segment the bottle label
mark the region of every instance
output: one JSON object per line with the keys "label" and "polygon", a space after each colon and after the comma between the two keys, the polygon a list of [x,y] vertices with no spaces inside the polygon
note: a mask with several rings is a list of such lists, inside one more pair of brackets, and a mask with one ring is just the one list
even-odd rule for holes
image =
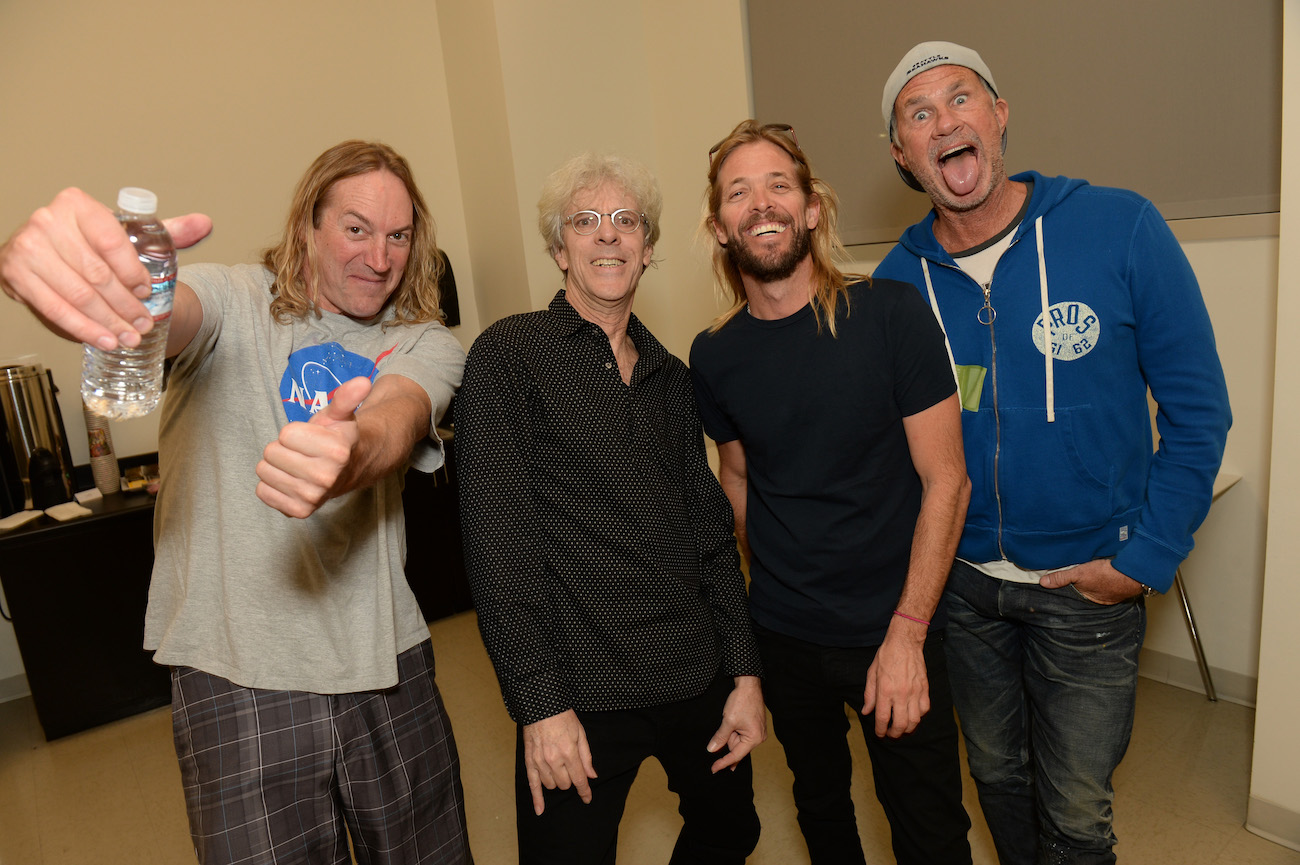
{"label": "bottle label", "polygon": [[155,320],[160,320],[168,317],[172,308],[175,288],[177,280],[176,275],[166,276],[154,276],[152,280],[152,287],[150,296],[142,301],[145,306]]}

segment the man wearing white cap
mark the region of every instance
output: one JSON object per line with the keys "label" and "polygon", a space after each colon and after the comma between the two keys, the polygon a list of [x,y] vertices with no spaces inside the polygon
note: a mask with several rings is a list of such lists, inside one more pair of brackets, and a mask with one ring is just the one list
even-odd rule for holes
{"label": "man wearing white cap", "polygon": [[[926,42],[906,53],[884,87],[882,110],[898,170],[907,184],[930,195],[932,213],[907,230],[875,274],[919,285],[946,334],[963,406],[963,438],[973,494],[945,597],[949,620],[946,645],[955,700],[984,813],[1003,863],[1115,863],[1111,778],[1127,747],[1133,722],[1138,657],[1145,629],[1144,597],[1167,590],[1207,510],[1230,422],[1227,391],[1208,315],[1192,270],[1171,232],[1150,202],[1131,192],[1030,172],[1008,177],[1003,164],[1009,108],[977,52],[948,42]],[[1158,404],[1159,449],[1153,456],[1147,390]]]}

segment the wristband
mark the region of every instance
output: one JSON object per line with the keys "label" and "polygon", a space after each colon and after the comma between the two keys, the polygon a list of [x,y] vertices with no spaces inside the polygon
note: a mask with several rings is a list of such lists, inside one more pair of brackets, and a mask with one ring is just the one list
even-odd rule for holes
{"label": "wristband", "polygon": [[898,610],[894,610],[893,615],[927,626],[931,626],[931,622],[926,620],[909,615]]}

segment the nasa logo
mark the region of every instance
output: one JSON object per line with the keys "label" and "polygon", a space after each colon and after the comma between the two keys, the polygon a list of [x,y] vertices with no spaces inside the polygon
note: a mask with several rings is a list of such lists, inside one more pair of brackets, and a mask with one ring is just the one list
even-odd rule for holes
{"label": "nasa logo", "polygon": [[[1052,332],[1052,356],[1054,360],[1072,361],[1088,355],[1098,344],[1101,333],[1100,319],[1087,304],[1075,301],[1053,303],[1048,309]],[[1046,353],[1043,316],[1039,315],[1032,326],[1032,338],[1035,346],[1041,353]]]}
{"label": "nasa logo", "polygon": [[329,402],[333,393],[342,383],[362,375],[373,380],[379,362],[388,352],[373,360],[348,351],[337,343],[331,342],[299,349],[291,354],[280,384],[280,394],[288,421],[306,421]]}

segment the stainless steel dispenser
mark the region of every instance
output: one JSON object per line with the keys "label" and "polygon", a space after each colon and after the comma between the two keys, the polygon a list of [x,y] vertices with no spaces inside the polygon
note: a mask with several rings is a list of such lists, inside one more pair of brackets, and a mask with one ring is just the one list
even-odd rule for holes
{"label": "stainless steel dispenser", "polygon": [[7,513],[32,506],[32,490],[29,469],[33,455],[42,448],[51,453],[57,461],[59,478],[69,499],[75,493],[72,461],[62,417],[55,395],[57,391],[52,375],[31,355],[0,367],[0,445],[6,450],[0,457],[0,508]]}

